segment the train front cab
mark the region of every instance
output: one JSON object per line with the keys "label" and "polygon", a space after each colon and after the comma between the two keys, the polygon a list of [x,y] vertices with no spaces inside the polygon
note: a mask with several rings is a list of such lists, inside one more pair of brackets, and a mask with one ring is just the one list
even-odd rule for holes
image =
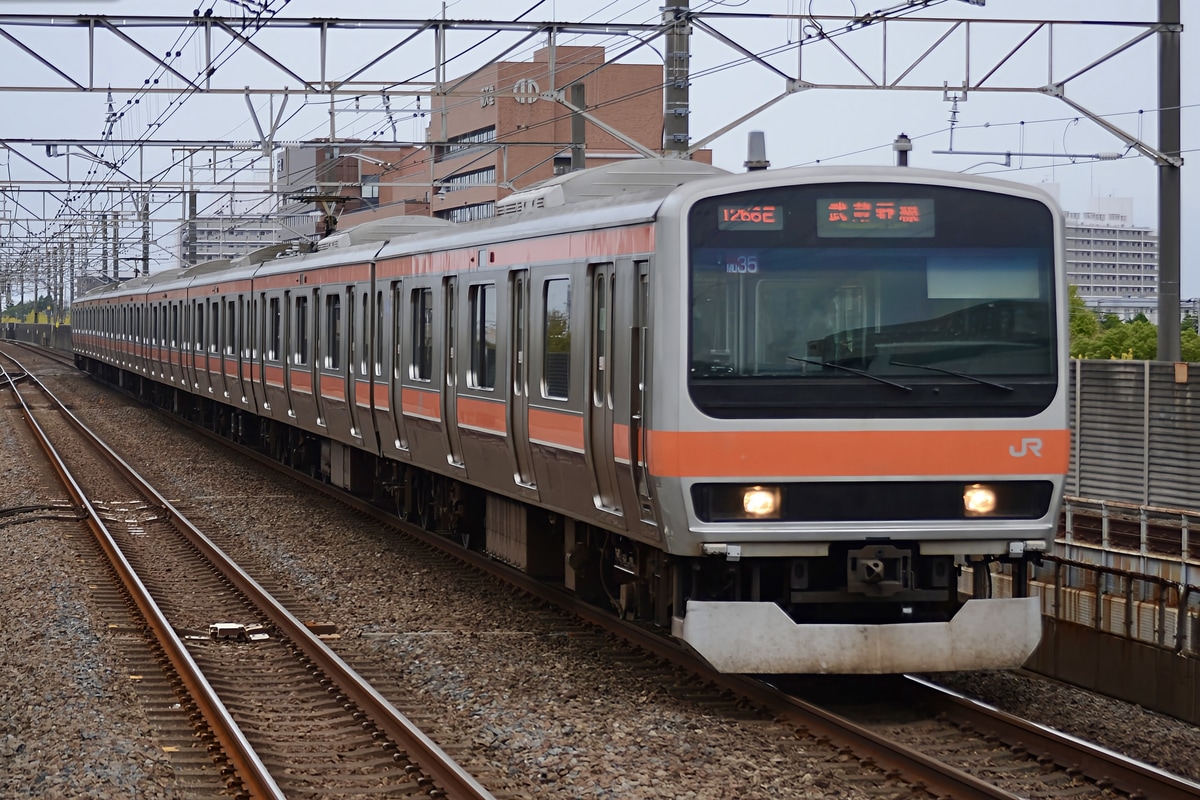
{"label": "train front cab", "polygon": [[835,174],[798,170],[767,173],[749,190],[746,177],[723,179],[732,195],[708,184],[676,192],[677,213],[664,213],[662,241],[679,243],[681,271],[661,270],[662,319],[679,319],[682,337],[656,336],[656,364],[680,364],[676,375],[657,369],[649,456],[671,553],[683,556],[672,630],[722,671],[766,673],[877,673],[1018,667],[1032,652],[1041,636],[1039,598],[994,596],[989,566],[997,561],[1013,569],[1018,596],[1030,561],[1052,542],[1068,455],[1065,396],[1065,292],[1060,275],[1061,218],[1050,202],[1034,189],[929,172],[851,169]]}

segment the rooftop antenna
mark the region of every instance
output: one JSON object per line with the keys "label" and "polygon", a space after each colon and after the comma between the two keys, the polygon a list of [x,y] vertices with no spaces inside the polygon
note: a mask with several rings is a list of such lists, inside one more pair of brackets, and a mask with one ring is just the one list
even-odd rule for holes
{"label": "rooftop antenna", "polygon": [[748,135],[748,156],[743,166],[749,171],[758,171],[767,169],[771,163],[766,159],[765,146],[765,135],[763,131],[751,131]]}

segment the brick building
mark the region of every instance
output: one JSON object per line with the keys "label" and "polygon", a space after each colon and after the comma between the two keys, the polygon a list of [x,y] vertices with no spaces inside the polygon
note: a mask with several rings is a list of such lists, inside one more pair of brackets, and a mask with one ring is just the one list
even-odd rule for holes
{"label": "brick building", "polygon": [[[584,85],[584,109],[607,126],[652,152],[661,154],[663,131],[663,67],[655,64],[619,64],[606,62],[603,46],[559,46],[539,49],[528,62],[496,62],[473,74],[449,95],[433,97],[427,141],[446,143],[432,145],[429,206],[433,215],[456,221],[486,218],[494,215],[496,201],[521,188],[571,170],[572,114],[567,107],[542,95],[561,89],[570,101],[572,83]],[[590,121],[584,125],[585,167],[593,167],[646,155],[624,140]],[[703,151],[697,160],[711,162],[711,152]]]}
{"label": "brick building", "polygon": [[[544,95],[560,89],[570,101],[572,84],[583,84],[583,108],[604,126],[587,121],[583,127],[585,168],[663,153],[663,69],[661,65],[607,63],[603,46],[557,46],[538,49],[529,61],[492,63],[462,79],[446,80],[447,94],[433,95],[425,147],[372,147],[371,142],[316,142],[285,148],[277,164],[283,196],[335,195],[354,198],[340,206],[339,229],[392,215],[432,215],[458,222],[493,217],[498,200],[540,181],[572,170],[572,111]],[[312,221],[303,233],[321,235],[320,215],[311,204],[292,204],[286,210],[307,209]],[[695,160],[711,164],[711,150],[697,152]]]}

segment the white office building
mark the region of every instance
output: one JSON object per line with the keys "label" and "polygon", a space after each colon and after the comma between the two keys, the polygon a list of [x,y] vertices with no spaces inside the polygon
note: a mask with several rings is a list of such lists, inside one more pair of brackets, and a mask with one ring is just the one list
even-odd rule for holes
{"label": "white office building", "polygon": [[1142,312],[1153,322],[1157,315],[1158,237],[1153,229],[1133,225],[1133,198],[1101,197],[1093,198],[1087,211],[1066,211],[1066,254],[1068,283],[1077,287],[1078,294],[1088,305],[1103,313],[1110,313],[1127,320]]}

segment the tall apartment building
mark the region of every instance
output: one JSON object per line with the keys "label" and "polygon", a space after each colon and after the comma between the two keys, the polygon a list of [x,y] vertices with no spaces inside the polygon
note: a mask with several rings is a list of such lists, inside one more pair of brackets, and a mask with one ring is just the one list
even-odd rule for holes
{"label": "tall apartment building", "polygon": [[1158,236],[1152,229],[1133,225],[1132,198],[1093,198],[1090,210],[1083,212],[1066,212],[1066,253],[1068,282],[1077,287],[1079,295],[1090,304],[1112,306],[1123,300],[1148,300],[1157,297],[1158,259]]}
{"label": "tall apartment building", "polygon": [[257,201],[232,201],[229,207],[215,214],[196,217],[183,223],[179,228],[177,250],[178,264],[191,265],[219,259],[232,259],[278,241],[281,227],[279,218],[270,215],[273,205],[267,196]]}

